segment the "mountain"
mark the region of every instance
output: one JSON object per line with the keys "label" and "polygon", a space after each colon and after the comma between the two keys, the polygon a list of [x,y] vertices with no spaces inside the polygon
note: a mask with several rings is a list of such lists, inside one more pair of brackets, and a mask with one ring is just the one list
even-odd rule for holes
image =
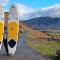
{"label": "mountain", "polygon": [[38,30],[47,30],[52,29],[55,30],[53,29],[58,30],[60,29],[60,18],[56,18],[48,17],[35,17],[37,18],[28,19],[30,20],[23,21],[23,23],[32,28]]}

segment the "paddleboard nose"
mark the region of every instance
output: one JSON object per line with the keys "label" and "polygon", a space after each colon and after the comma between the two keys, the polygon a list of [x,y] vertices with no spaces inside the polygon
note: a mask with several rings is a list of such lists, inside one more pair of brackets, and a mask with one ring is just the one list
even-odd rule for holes
{"label": "paddleboard nose", "polygon": [[1,44],[0,46],[0,51],[1,49]]}
{"label": "paddleboard nose", "polygon": [[13,48],[16,44],[16,40],[15,42],[12,38],[8,43],[11,48]]}

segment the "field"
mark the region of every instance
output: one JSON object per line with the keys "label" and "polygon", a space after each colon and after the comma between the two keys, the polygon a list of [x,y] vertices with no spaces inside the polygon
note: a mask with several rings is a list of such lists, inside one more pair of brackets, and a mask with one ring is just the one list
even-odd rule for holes
{"label": "field", "polygon": [[[59,40],[60,35],[52,33],[53,34],[49,33],[43,33],[46,35],[41,35],[38,33],[35,34],[37,35],[35,36],[34,37],[35,33],[31,33],[30,35],[29,31],[27,37],[27,42],[28,46],[32,48],[34,50],[40,53],[41,54],[49,56],[56,56],[56,51],[60,49],[60,38]],[[39,34],[40,37],[38,37],[38,34]]]}
{"label": "field", "polygon": [[29,47],[31,48],[35,51],[43,55],[52,56],[56,56],[56,50],[57,52],[60,48],[60,33],[55,33],[51,32],[53,33],[49,32],[44,32],[46,33],[42,32],[39,32],[35,30],[33,30],[30,28],[24,25],[22,25],[22,26],[25,32],[26,30],[27,34],[26,41]]}

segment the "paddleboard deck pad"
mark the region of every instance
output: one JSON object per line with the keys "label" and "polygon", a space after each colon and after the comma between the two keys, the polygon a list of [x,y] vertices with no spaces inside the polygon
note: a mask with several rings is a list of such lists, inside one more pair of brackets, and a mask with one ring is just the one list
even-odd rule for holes
{"label": "paddleboard deck pad", "polygon": [[4,27],[4,14],[2,6],[0,4],[0,51],[1,49],[3,39]]}
{"label": "paddleboard deck pad", "polygon": [[7,30],[8,32],[7,37],[8,49],[9,55],[13,56],[15,54],[17,45],[18,39],[19,26],[18,14],[17,7],[14,5],[12,5],[9,10],[8,22],[8,26]]}

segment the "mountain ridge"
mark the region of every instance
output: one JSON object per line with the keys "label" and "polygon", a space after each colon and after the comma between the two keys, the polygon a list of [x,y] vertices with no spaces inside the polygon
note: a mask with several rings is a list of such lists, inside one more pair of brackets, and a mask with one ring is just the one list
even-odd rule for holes
{"label": "mountain ridge", "polygon": [[44,30],[49,29],[55,29],[59,30],[60,28],[60,18],[56,17],[55,18],[49,17],[36,17],[38,18],[34,18],[24,21],[23,22],[23,23],[32,28],[37,30],[41,30],[41,29],[43,30],[46,29]]}

